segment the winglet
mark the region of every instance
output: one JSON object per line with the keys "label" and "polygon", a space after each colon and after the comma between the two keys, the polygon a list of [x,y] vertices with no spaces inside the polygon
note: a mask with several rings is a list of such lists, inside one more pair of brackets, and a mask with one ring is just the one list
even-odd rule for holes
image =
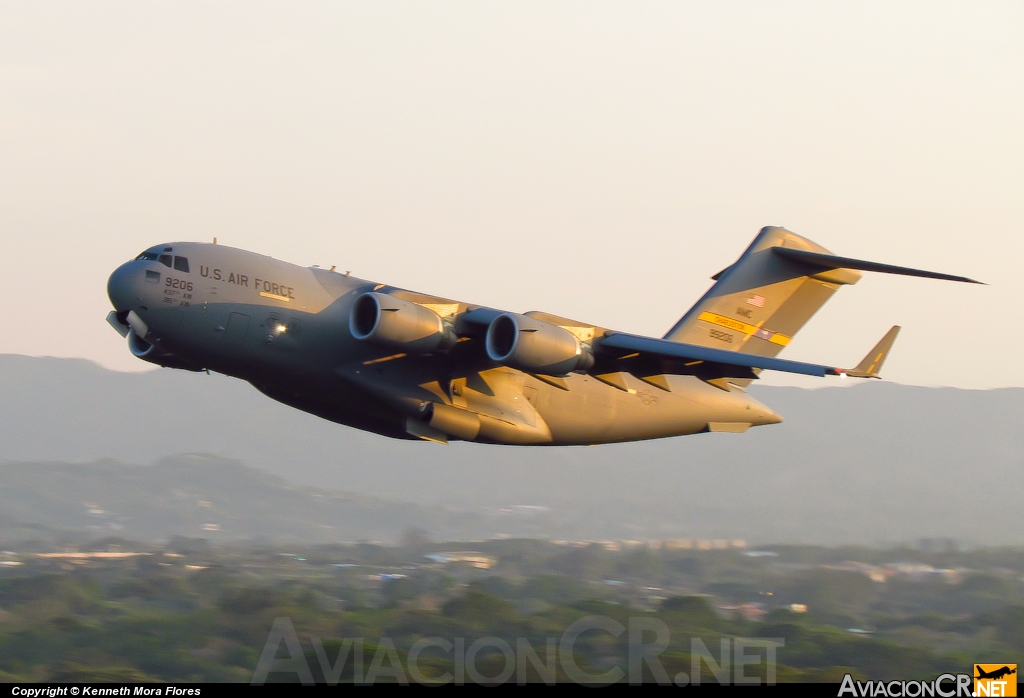
{"label": "winglet", "polygon": [[870,378],[881,378],[879,372],[901,328],[897,326],[893,326],[878,343],[855,368],[843,371],[845,374],[853,377]]}

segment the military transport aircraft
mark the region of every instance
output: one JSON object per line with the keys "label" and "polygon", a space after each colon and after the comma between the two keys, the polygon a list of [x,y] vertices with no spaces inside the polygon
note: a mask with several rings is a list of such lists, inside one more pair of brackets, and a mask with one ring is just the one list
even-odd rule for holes
{"label": "military transport aircraft", "polygon": [[315,267],[305,268],[247,251],[216,244],[181,242],[157,245],[116,269],[108,280],[108,294],[115,309],[107,317],[137,358],[165,367],[218,372],[246,380],[270,398],[334,422],[396,438],[529,445],[601,444],[709,432],[743,432],[752,426],[779,423],[782,418],[744,390],[764,369],[816,376],[835,375],[876,378],[900,327],[893,327],[859,365],[851,369],[784,360],[775,357],[840,286],[857,283],[861,270],[976,283],[967,278],[840,257],[807,239],[779,227],[765,227],[736,262],[712,277],[717,283],[660,339],[638,336],[540,312],[514,313],[406,290]]}

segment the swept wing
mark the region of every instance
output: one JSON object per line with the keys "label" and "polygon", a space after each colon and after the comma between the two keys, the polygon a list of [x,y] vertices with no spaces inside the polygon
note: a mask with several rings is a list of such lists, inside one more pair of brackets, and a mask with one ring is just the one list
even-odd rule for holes
{"label": "swept wing", "polygon": [[707,378],[757,378],[757,370],[771,370],[820,377],[846,374],[854,377],[879,378],[878,371],[890,351],[900,328],[894,325],[854,369],[846,369],[829,365],[815,364],[735,352],[623,333],[607,333],[595,346],[595,350],[603,359],[639,376],[663,374],[692,374]]}

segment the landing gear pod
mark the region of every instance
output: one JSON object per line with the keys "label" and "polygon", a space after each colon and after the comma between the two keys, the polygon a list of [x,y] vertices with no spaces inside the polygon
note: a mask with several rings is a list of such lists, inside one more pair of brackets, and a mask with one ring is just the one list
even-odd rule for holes
{"label": "landing gear pod", "polygon": [[493,320],[488,328],[485,341],[487,354],[493,361],[524,371],[552,375],[564,375],[574,371],[585,371],[594,365],[594,358],[589,349],[583,346],[574,334],[561,327],[523,315],[504,313]]}
{"label": "landing gear pod", "polygon": [[457,339],[453,331],[445,325],[437,314],[422,306],[384,294],[369,292],[358,297],[353,305],[349,319],[349,330],[356,339],[394,347],[408,353],[423,354],[447,351],[456,343]]}

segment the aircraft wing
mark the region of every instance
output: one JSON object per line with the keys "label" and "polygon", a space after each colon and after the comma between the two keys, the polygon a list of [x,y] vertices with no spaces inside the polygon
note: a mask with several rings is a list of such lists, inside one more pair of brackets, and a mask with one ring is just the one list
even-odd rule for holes
{"label": "aircraft wing", "polygon": [[774,370],[813,376],[840,375],[846,371],[837,367],[800,362],[736,352],[622,333],[611,333],[606,335],[593,347],[602,359],[623,364],[623,370],[631,370],[631,365],[642,366],[653,372],[691,374],[714,373],[721,377],[742,378],[757,378],[753,369]]}

